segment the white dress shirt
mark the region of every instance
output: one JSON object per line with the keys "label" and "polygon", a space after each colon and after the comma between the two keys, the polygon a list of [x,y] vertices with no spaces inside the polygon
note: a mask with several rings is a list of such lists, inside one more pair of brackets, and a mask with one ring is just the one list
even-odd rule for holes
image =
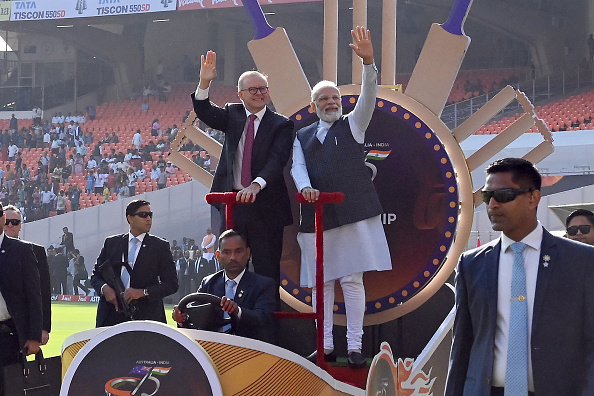
{"label": "white dress shirt", "polygon": [[[514,252],[509,248],[515,241],[501,233],[501,251],[499,260],[498,281],[497,315],[493,372],[493,387],[504,387],[507,362],[507,353],[509,337],[509,327],[511,307],[511,283],[514,259]],[[527,248],[523,250],[524,263],[526,274],[526,283],[529,330],[532,326],[533,308],[543,232],[542,226],[539,221],[537,226],[533,231],[520,241],[526,244]],[[530,349],[529,347],[528,364],[528,386],[530,391],[534,390]],[[531,330],[528,334],[528,346],[531,341]]]}
{"label": "white dress shirt", "polygon": [[[11,315],[9,314],[7,306],[5,300],[0,292],[0,321],[4,321],[10,319]],[[3,231],[0,235],[0,246],[2,245],[5,233]]]}

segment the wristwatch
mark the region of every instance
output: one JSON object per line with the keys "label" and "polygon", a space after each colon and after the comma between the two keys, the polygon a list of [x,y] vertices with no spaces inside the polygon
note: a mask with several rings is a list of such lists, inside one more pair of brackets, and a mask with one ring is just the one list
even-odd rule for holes
{"label": "wristwatch", "polygon": [[143,289],[144,296],[148,296],[149,294],[147,289],[145,289],[147,288]]}

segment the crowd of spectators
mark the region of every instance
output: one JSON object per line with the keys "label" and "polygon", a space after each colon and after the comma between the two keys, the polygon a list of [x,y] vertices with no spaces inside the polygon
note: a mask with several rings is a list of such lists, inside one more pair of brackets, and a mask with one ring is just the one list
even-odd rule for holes
{"label": "crowd of spectators", "polygon": [[[114,149],[104,150],[106,144],[119,143],[120,139],[115,131],[99,137],[83,126],[88,119],[95,118],[95,108],[89,105],[86,113],[68,114],[57,113],[49,120],[39,118],[40,109],[36,109],[33,125],[29,128],[18,128],[18,119],[13,115],[10,121],[10,128],[0,132],[0,160],[5,161],[0,170],[0,202],[4,205],[13,204],[22,210],[25,221],[33,221],[52,215],[80,209],[81,194],[100,194],[104,203],[115,193],[119,199],[135,195],[137,181],[147,178],[157,181],[158,189],[166,187],[168,178],[178,170],[171,162],[164,159],[179,130],[176,124],[169,127],[162,126],[156,118],[151,126],[151,140],[144,143],[140,129],[134,136],[126,153]],[[186,139],[181,146],[180,151],[199,152],[192,156],[193,161],[210,172],[210,159],[205,150]],[[23,160],[23,149],[35,149],[42,148],[36,167],[29,166]],[[68,188],[63,188],[71,175],[84,175],[86,186],[69,183]],[[222,136],[220,132],[208,130],[208,135],[222,142]],[[144,168],[147,162],[153,162],[150,173]]]}

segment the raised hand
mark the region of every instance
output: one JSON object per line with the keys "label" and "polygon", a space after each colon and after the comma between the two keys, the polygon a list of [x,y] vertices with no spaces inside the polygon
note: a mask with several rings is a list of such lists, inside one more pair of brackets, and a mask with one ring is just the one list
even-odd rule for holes
{"label": "raised hand", "polygon": [[199,85],[201,89],[205,89],[209,87],[211,81],[215,79],[217,75],[216,66],[216,53],[212,51],[208,51],[206,55],[201,55],[200,81]]}
{"label": "raised hand", "polygon": [[372,46],[370,31],[361,26],[357,26],[351,33],[353,38],[353,43],[349,44],[349,45],[357,55],[362,59],[364,64],[373,64],[373,44]]}

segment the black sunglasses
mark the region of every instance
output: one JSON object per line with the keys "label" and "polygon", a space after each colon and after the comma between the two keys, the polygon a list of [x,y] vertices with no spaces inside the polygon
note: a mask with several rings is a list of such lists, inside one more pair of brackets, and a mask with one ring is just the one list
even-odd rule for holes
{"label": "black sunglasses", "polygon": [[568,235],[571,236],[575,236],[579,230],[581,234],[589,234],[590,231],[593,226],[591,225],[581,225],[577,226],[571,226],[566,229]]}
{"label": "black sunglasses", "polygon": [[488,205],[491,199],[491,198],[495,198],[496,201],[500,203],[505,203],[510,202],[516,199],[519,195],[530,192],[535,190],[531,188],[520,189],[510,188],[502,188],[504,189],[490,190],[482,190],[482,200]]}
{"label": "black sunglasses", "polygon": [[17,219],[6,219],[5,224],[6,225],[12,224],[14,226],[19,226],[17,225],[21,224],[21,220]]}
{"label": "black sunglasses", "polygon": [[151,211],[147,212],[137,212],[130,215],[133,216],[139,216],[141,218],[153,217],[153,212]]}

